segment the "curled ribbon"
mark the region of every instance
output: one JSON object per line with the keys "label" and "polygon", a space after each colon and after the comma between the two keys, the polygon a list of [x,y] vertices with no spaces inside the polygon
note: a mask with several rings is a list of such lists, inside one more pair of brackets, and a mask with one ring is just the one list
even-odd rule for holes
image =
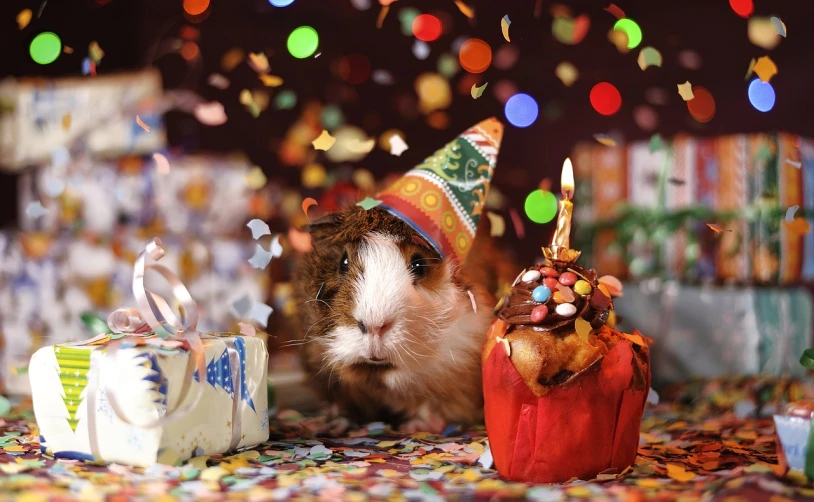
{"label": "curled ribbon", "polygon": [[[133,290],[139,309],[125,308],[114,311],[108,318],[108,325],[115,332],[136,336],[152,331],[164,339],[186,340],[191,350],[178,399],[178,407],[167,411],[162,417],[147,423],[135,423],[127,418],[122,409],[114,378],[107,378],[103,385],[113,411],[122,422],[142,428],[150,428],[164,425],[188,414],[198,403],[203,393],[206,378],[205,359],[201,335],[197,330],[198,313],[196,304],[187,288],[175,274],[163,265],[147,262],[148,255],[154,262],[159,260],[166,254],[159,239],[155,237],[137,257],[134,267]],[[96,396],[100,383],[100,365],[91,365],[88,386],[88,424],[90,448],[94,458],[101,459],[96,428]],[[177,317],[164,298],[145,288],[144,275],[150,268],[164,277],[171,286],[173,297],[180,303],[181,319]],[[116,355],[128,336],[110,342],[101,363],[115,365]],[[180,406],[187,400],[196,369],[200,376],[194,397],[186,405]]]}

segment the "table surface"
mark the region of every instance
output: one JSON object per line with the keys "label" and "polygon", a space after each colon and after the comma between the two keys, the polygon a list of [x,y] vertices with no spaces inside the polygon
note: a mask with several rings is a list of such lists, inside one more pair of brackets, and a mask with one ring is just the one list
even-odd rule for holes
{"label": "table surface", "polygon": [[599,479],[556,485],[537,486],[506,482],[492,468],[484,428],[448,431],[442,438],[427,434],[399,435],[378,423],[338,436],[324,436],[327,421],[321,416],[306,417],[292,411],[281,412],[272,423],[272,439],[251,451],[229,456],[198,457],[181,466],[156,465],[146,469],[115,465],[95,465],[77,461],[55,460],[40,453],[37,432],[29,404],[21,402],[0,423],[0,498],[26,496],[25,500],[43,500],[43,496],[88,500],[111,496],[113,501],[139,496],[158,501],[160,495],[191,499],[244,498],[258,500],[294,498],[328,500],[441,500],[445,499],[492,500],[504,498],[546,501],[600,497],[610,500],[686,500],[703,499],[782,502],[791,499],[814,499],[814,486],[798,474],[782,476],[777,461],[772,412],[786,401],[814,396],[813,386],[792,380],[745,377],[690,383],[665,393],[660,404],[648,407],[642,427],[639,455],[635,465],[624,474],[602,474]]}

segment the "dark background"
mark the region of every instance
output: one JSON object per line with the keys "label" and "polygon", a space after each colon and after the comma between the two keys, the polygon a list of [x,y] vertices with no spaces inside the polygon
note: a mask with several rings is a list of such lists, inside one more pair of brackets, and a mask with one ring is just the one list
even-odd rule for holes
{"label": "dark background", "polygon": [[[561,44],[551,36],[551,1],[541,0],[540,18],[534,16],[536,0],[466,0],[476,11],[475,19],[466,19],[451,0],[394,2],[381,30],[375,27],[380,5],[374,0],[370,9],[360,12],[347,0],[296,0],[290,7],[274,8],[265,0],[212,0],[208,18],[192,25],[185,17],[181,0],[47,0],[3,0],[0,13],[0,76],[79,76],[89,42],[96,40],[106,53],[97,73],[106,74],[158,64],[168,88],[186,88],[224,104],[230,121],[219,127],[202,126],[190,115],[172,111],[167,117],[170,143],[186,152],[242,150],[273,179],[290,186],[299,186],[300,170],[281,164],[274,150],[309,99],[340,104],[347,123],[362,127],[372,138],[391,127],[403,131],[411,148],[398,158],[376,147],[359,165],[378,174],[407,170],[446,141],[480,119],[493,115],[503,118],[502,105],[488,88],[480,100],[458,92],[457,82],[467,74],[461,70],[450,82],[455,96],[448,112],[452,121],[446,131],[431,129],[422,115],[406,116],[395,103],[414,95],[413,82],[420,73],[436,71],[437,58],[460,36],[484,38],[495,50],[504,43],[499,21],[507,13],[512,21],[510,34],[520,53],[516,66],[502,72],[493,66],[479,77],[479,83],[512,80],[518,91],[532,94],[541,106],[541,117],[526,130],[507,126],[494,184],[509,197],[511,206],[522,209],[522,199],[545,177],[553,177],[556,192],[561,164],[577,141],[592,140],[593,134],[615,132],[627,140],[647,139],[656,131],[667,138],[681,131],[701,135],[781,130],[814,137],[814,67],[812,63],[814,0],[755,0],[755,14],[780,16],[788,28],[788,37],[769,53],[780,71],[772,80],[778,99],[771,113],[759,113],[747,102],[745,76],[750,60],[768,53],[747,41],[747,21],[734,13],[726,0],[619,0],[615,3],[642,26],[643,43],[629,54],[620,54],[606,37],[616,18],[603,10],[609,1],[562,1],[577,14],[588,13],[592,23],[586,39],[575,47]],[[286,79],[283,88],[297,92],[298,104],[293,110],[268,109],[255,120],[237,100],[241,88],[260,88],[255,72],[244,63],[227,75],[233,84],[223,91],[206,84],[209,74],[220,71],[220,57],[232,47],[268,55],[273,73]],[[413,57],[413,37],[402,34],[397,10],[408,5],[429,13],[445,12],[450,23],[424,62]],[[375,68],[387,69],[395,78],[395,86],[382,86],[370,80],[355,86],[344,83],[335,73],[336,60],[353,51],[365,54]],[[161,42],[176,36],[185,24],[199,29],[203,69],[189,73],[182,57],[173,54],[152,61]],[[692,120],[675,87],[686,80],[710,89],[718,106],[714,120],[704,125]],[[75,51],[44,67],[29,58],[28,44],[41,31],[53,31]],[[669,104],[657,108],[660,123],[654,132],[642,131],[633,120],[633,107],[645,103],[645,90],[655,86],[667,90]],[[588,98],[589,89],[601,79],[613,83],[622,92],[623,106],[615,116],[605,118],[592,110]],[[294,59],[284,46],[289,32],[299,25],[311,25],[320,33],[319,58]],[[11,226],[16,220],[15,175],[0,174],[0,225]],[[664,66],[641,71],[636,61],[640,47],[655,46],[664,56]],[[581,76],[571,88],[565,87],[553,73],[563,59],[574,63]],[[677,64],[680,50],[692,50],[702,58],[699,70],[688,70]],[[551,226],[535,226],[526,219],[528,237],[542,241],[550,236]],[[35,16],[28,27],[19,32],[14,18],[23,8],[31,8]],[[559,118],[545,118],[544,110],[561,109]]]}

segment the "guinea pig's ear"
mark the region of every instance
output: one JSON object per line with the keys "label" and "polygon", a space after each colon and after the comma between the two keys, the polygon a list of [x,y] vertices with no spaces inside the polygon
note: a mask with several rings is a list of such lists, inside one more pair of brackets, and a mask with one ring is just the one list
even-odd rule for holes
{"label": "guinea pig's ear", "polygon": [[335,234],[339,227],[340,223],[340,215],[337,213],[331,213],[305,225],[301,230],[308,232],[311,236],[313,241],[320,241],[330,236]]}

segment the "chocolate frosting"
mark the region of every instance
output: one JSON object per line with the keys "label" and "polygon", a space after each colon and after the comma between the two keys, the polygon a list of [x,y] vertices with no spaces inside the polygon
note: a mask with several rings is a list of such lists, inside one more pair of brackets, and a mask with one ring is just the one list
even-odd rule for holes
{"label": "chocolate frosting", "polygon": [[[570,263],[556,261],[537,264],[523,271],[518,277],[509,294],[504,298],[502,306],[498,313],[498,318],[509,324],[509,330],[524,328],[542,332],[573,332],[576,320],[579,316],[589,322],[593,328],[599,328],[607,321],[612,305],[612,300],[598,289],[596,270],[588,270]],[[553,290],[551,298],[544,302],[536,302],[531,295],[534,289],[542,285],[545,278],[543,274],[536,280],[525,282],[521,278],[529,271],[541,271],[546,267],[555,269],[559,275],[569,271],[577,275],[577,280],[584,280],[591,285],[591,292],[583,296],[574,292],[575,299],[572,303],[576,308],[576,313],[566,317],[555,313],[556,304],[553,295],[557,290]],[[532,310],[541,305],[548,305],[548,314],[539,322],[533,322],[531,316]]]}

